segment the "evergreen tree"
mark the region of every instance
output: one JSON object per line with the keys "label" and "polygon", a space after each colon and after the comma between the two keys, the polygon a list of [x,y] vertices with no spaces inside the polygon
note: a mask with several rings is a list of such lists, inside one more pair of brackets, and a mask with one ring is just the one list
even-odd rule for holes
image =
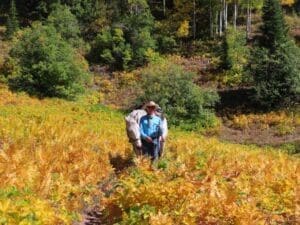
{"label": "evergreen tree", "polygon": [[261,105],[267,108],[273,108],[277,107],[288,106],[298,101],[299,101],[300,91],[300,65],[299,61],[300,57],[300,50],[288,36],[280,4],[278,0],[265,0],[263,10],[263,24],[261,28],[262,36],[259,43],[257,44],[252,53],[252,63],[251,67],[255,82],[256,94],[256,98]]}
{"label": "evergreen tree", "polygon": [[288,38],[287,37],[288,30],[286,24],[285,24],[281,6],[279,0],[265,0],[264,5],[262,10],[263,14],[262,16],[263,24],[261,27],[262,36],[260,45],[268,49],[276,51],[275,50],[277,45],[286,42]]}
{"label": "evergreen tree", "polygon": [[80,29],[76,16],[72,14],[69,7],[65,5],[58,4],[54,4],[56,5],[53,5],[53,10],[48,17],[46,21],[47,25],[51,25],[56,28],[57,32],[61,34],[62,38],[75,47],[79,47],[81,46],[83,41],[81,40],[80,35]]}
{"label": "evergreen tree", "polygon": [[9,15],[7,21],[7,26],[6,24],[7,29],[6,32],[6,36],[9,40],[13,35],[18,29],[19,27],[19,24],[17,16],[17,12],[16,5],[14,0],[11,0],[10,7]]}

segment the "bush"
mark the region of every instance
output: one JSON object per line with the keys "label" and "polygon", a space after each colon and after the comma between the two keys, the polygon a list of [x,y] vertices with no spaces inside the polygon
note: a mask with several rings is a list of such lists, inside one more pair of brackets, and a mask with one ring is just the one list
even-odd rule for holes
{"label": "bush", "polygon": [[51,97],[74,98],[79,93],[83,92],[83,85],[86,80],[87,82],[87,73],[85,72],[84,63],[80,57],[78,57],[70,45],[64,41],[52,26],[43,26],[40,24],[36,24],[31,28],[26,29],[23,34],[11,50],[10,55],[13,59],[17,61],[18,73],[10,79],[9,83],[11,88],[18,91],[25,91],[32,95],[36,95],[40,97]]}
{"label": "bush", "polygon": [[218,95],[213,91],[202,91],[193,81],[194,74],[186,72],[179,66],[170,63],[164,62],[165,63],[152,65],[150,66],[142,72],[142,87],[145,93],[137,99],[137,105],[147,101],[152,100],[158,103],[165,111],[169,116],[168,120],[171,125],[180,126],[189,130],[210,127],[215,125],[216,120],[212,109],[214,105],[218,100]]}

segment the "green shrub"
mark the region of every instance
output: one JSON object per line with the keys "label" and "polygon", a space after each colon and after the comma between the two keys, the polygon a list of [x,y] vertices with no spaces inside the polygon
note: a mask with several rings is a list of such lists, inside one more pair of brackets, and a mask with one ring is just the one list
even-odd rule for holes
{"label": "green shrub", "polygon": [[276,135],[281,136],[289,135],[294,133],[295,132],[295,128],[294,126],[287,123],[283,123],[278,125],[274,128],[276,128],[275,133]]}
{"label": "green shrub", "polygon": [[149,224],[149,220],[151,216],[151,215],[155,214],[157,210],[153,207],[150,205],[144,205],[142,206],[134,206],[129,209],[123,216],[123,218],[122,222],[118,223],[121,225],[144,225]]}
{"label": "green shrub", "polygon": [[212,108],[218,100],[218,94],[214,91],[205,91],[200,89],[197,85],[193,83],[194,74],[185,71],[179,66],[165,62],[161,64],[155,64],[150,66],[142,72],[142,87],[145,93],[137,99],[137,103],[140,104],[147,101],[152,100],[158,103],[165,111],[168,117],[168,120],[171,125],[180,126],[185,129],[189,130],[214,126],[216,120]]}
{"label": "green shrub", "polygon": [[156,38],[159,51],[164,54],[167,53],[174,53],[176,50],[177,44],[175,38],[175,37],[164,35],[166,34],[162,34],[158,33],[157,35],[156,33]]}
{"label": "green shrub", "polygon": [[34,24],[32,28],[27,28],[11,50],[10,55],[16,62],[16,63],[19,68],[17,74],[10,78],[9,84],[12,89],[19,91],[25,91],[32,95],[36,95],[40,97],[51,97],[74,98],[79,93],[83,92],[83,85],[85,81],[87,81],[88,76],[85,70],[84,63],[85,63],[76,53],[69,44],[65,42],[52,26],[43,26],[40,24]]}

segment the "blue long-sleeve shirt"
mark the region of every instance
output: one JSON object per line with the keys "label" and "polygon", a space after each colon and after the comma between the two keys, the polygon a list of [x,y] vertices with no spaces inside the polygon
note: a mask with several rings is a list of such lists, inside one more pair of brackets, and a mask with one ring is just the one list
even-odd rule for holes
{"label": "blue long-sleeve shirt", "polygon": [[141,137],[142,139],[146,139],[148,137],[155,138],[159,138],[157,137],[161,136],[161,122],[162,124],[161,118],[155,115],[146,115],[142,117],[140,121],[140,129]]}

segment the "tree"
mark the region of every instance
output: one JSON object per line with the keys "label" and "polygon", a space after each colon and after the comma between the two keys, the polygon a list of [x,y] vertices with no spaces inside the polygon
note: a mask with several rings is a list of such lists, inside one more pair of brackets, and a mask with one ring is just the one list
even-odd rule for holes
{"label": "tree", "polygon": [[10,7],[10,9],[7,21],[6,28],[6,36],[9,40],[13,35],[18,29],[19,27],[19,24],[17,16],[17,11],[16,7],[15,2],[14,0],[11,0]]}
{"label": "tree", "polygon": [[295,0],[281,0],[281,4],[284,6],[292,6],[295,2]]}
{"label": "tree", "polygon": [[83,85],[89,75],[86,73],[87,67],[84,60],[77,55],[69,44],[63,40],[54,27],[50,26],[43,26],[39,24],[34,24],[32,28],[27,28],[21,37],[10,52],[10,56],[16,61],[19,68],[18,70],[18,74],[10,79],[9,83],[11,88],[18,91],[25,91],[32,95],[36,95],[40,97],[58,97],[70,99],[74,98],[79,93],[83,92]]}
{"label": "tree", "polygon": [[300,100],[299,98],[300,94],[300,50],[288,36],[280,4],[278,0],[265,0],[263,8],[263,24],[261,28],[262,36],[260,40],[257,44],[252,53],[251,69],[254,77],[256,92],[256,100],[263,106],[267,108],[272,108],[292,105],[294,103]]}
{"label": "tree", "polygon": [[154,19],[150,11],[148,4],[146,0],[129,0],[126,6],[127,10],[121,22],[125,28],[124,33],[127,42],[131,45],[133,53],[132,58],[132,64],[135,66],[141,66],[145,64],[147,60],[147,52],[152,51],[156,49],[156,43],[152,35],[153,30],[154,26]]}
{"label": "tree", "polygon": [[263,20],[263,24],[260,29],[261,29],[262,35],[260,42],[260,46],[266,48],[270,50],[275,50],[278,44],[285,43],[288,38],[288,34],[287,36],[288,31],[287,27],[284,21],[282,10],[280,5],[279,0],[266,0],[264,1],[262,20]]}
{"label": "tree", "polygon": [[249,50],[246,44],[246,33],[240,30],[236,30],[235,31],[233,27],[229,27],[225,33],[224,42],[224,67],[226,70],[224,73],[225,77],[224,78],[224,82],[228,85],[235,85],[240,84],[245,81],[245,69],[248,61],[249,55]]}
{"label": "tree", "polygon": [[181,24],[177,31],[177,36],[180,38],[185,38],[189,36],[189,22],[186,20],[184,20]]}
{"label": "tree", "polygon": [[131,46],[127,43],[124,37],[124,31],[120,28],[114,28],[110,29],[108,28],[100,33],[97,37],[95,42],[95,46],[93,51],[93,55],[95,55],[99,59],[101,63],[109,65],[111,70],[123,70],[128,68],[129,64],[132,59],[132,51]]}
{"label": "tree", "polygon": [[48,17],[46,23],[48,25],[55,27],[57,32],[61,34],[62,38],[75,47],[79,47],[82,43],[83,42],[80,38],[80,28],[77,20],[75,16],[71,12],[69,7],[65,5],[56,4],[54,5],[53,6],[53,10]]}

